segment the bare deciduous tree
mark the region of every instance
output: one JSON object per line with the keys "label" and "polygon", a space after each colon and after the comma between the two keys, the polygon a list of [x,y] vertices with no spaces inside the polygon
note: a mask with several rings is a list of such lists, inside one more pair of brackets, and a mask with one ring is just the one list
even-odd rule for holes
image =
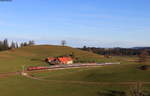
{"label": "bare deciduous tree", "polygon": [[67,44],[66,40],[62,40],[61,43],[62,46],[65,46]]}
{"label": "bare deciduous tree", "polygon": [[141,63],[145,63],[147,60],[147,58],[149,54],[147,50],[143,50],[143,52],[142,50],[139,56],[139,62]]}

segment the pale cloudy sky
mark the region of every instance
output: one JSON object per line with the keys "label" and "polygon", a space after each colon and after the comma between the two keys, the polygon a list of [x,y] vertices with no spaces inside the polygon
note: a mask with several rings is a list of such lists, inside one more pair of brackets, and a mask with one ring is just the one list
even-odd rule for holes
{"label": "pale cloudy sky", "polygon": [[150,7],[150,0],[12,0],[12,2],[0,2],[0,39],[8,38],[10,40],[18,41],[22,41],[35,40],[37,44],[60,44],[60,40],[66,40],[69,46],[73,46],[76,47],[85,45],[89,46],[106,47],[122,47],[145,46],[150,46],[150,11],[149,13]]}

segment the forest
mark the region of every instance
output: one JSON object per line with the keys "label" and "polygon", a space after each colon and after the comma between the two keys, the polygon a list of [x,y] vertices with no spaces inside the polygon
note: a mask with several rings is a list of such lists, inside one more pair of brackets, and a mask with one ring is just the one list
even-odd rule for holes
{"label": "forest", "polygon": [[136,56],[140,55],[143,51],[147,53],[149,56],[150,54],[150,48],[148,47],[140,47],[126,48],[118,48],[120,47],[114,48],[104,48],[90,47],[83,46],[83,48],[78,48],[85,51],[87,51],[102,55],[118,56]]}
{"label": "forest", "polygon": [[8,50],[16,48],[19,48],[25,46],[30,46],[35,44],[36,43],[32,40],[31,40],[27,42],[22,42],[20,43],[12,41],[11,43],[7,40],[9,39],[3,39],[5,40],[1,40],[0,43],[0,51]]}

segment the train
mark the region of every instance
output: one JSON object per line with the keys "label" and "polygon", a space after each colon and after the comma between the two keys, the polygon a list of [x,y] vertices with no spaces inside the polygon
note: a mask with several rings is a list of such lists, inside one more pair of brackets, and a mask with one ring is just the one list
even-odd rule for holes
{"label": "train", "polygon": [[86,63],[84,64],[67,64],[69,65],[63,64],[58,65],[46,66],[31,66],[27,68],[27,71],[42,70],[51,69],[63,68],[67,68],[80,67],[84,67],[97,66],[102,66],[116,64],[121,64],[119,63]]}

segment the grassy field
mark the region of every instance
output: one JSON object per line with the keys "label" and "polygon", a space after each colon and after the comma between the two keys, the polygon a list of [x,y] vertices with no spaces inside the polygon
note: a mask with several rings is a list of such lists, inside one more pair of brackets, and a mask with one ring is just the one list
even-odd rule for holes
{"label": "grassy field", "polygon": [[0,91],[1,89],[0,95],[3,96],[100,96],[102,95],[98,95],[102,92],[104,92],[108,90],[125,90],[129,87],[125,86],[106,86],[90,85],[76,84],[64,83],[50,82],[38,81],[30,79],[20,76],[14,76],[16,77],[12,77],[0,79]]}
{"label": "grassy field", "polygon": [[75,54],[75,57],[79,58],[79,61],[84,62],[103,62],[103,57],[100,55],[95,54],[88,52],[79,50],[74,48],[68,47],[59,46],[41,45],[38,45],[34,46],[29,46],[21,48],[11,50],[7,51],[0,52],[0,65],[1,65],[0,69],[0,73],[9,72],[13,72],[21,70],[23,65],[27,67],[28,66],[47,66],[48,64],[44,62],[45,58],[52,56],[52,57],[66,55],[73,53]]}
{"label": "grassy field", "polygon": [[[136,68],[140,65],[134,64],[124,64],[122,65],[116,65],[93,68],[84,68],[72,69],[58,70],[47,72],[40,73],[36,73],[32,74],[35,78],[40,78],[40,80],[38,80],[21,76],[14,76],[6,78],[1,78],[0,81],[0,91],[1,89],[0,95],[3,96],[53,96],[102,96],[101,93],[108,92],[112,90],[117,91],[123,91],[129,93],[131,86],[132,85],[114,85],[116,84],[108,85],[90,84],[85,82],[93,82],[102,83],[109,82],[114,83],[119,82],[123,82],[136,81],[134,82],[141,81],[150,81],[150,77],[149,76],[150,72],[149,70],[145,71],[143,71]],[[148,90],[150,89],[150,85],[143,85],[144,89]],[[85,83],[74,83],[71,81],[80,81]],[[57,82],[59,81],[64,81],[62,82]]]}
{"label": "grassy field", "polygon": [[124,64],[122,65],[114,65],[101,67],[89,68],[70,69],[62,70],[56,70],[51,72],[43,73],[37,73],[33,75],[36,76],[40,78],[43,78],[47,80],[57,80],[74,81],[79,81],[96,82],[139,82],[146,82],[150,81],[150,75],[149,77],[150,71],[145,71],[138,69],[139,65],[137,64]]}
{"label": "grassy field", "polygon": [[[148,70],[144,71],[137,68],[141,65],[139,64],[134,62],[130,62],[128,61],[137,59],[136,57],[122,56],[123,57],[115,56],[111,58],[104,58],[103,56],[87,52],[72,48],[68,47],[56,46],[40,45],[38,46],[30,46],[22,48],[12,50],[8,51],[0,52],[0,65],[1,63],[0,72],[3,73],[19,71],[20,71],[23,65],[28,66],[47,66],[48,64],[43,61],[46,57],[53,56],[59,56],[69,54],[72,52],[74,53],[76,57],[80,58],[80,61],[91,62],[91,61],[102,62],[121,62],[121,64],[119,65],[114,65],[98,67],[87,68],[67,69],[59,70],[55,70],[47,72],[37,73],[30,73],[33,77],[38,79],[28,78],[20,75],[12,76],[5,78],[0,78],[0,87],[1,93],[0,91],[0,96],[102,96],[101,93],[106,92],[108,92],[112,90],[129,92],[129,90],[131,86],[127,85],[110,85],[112,84],[105,85],[101,85],[96,83],[106,83],[129,82],[149,82],[150,80],[150,75],[149,77],[150,71]],[[144,85],[144,88],[148,90],[150,89],[150,85]],[[89,82],[96,82],[93,84],[87,82]]]}

